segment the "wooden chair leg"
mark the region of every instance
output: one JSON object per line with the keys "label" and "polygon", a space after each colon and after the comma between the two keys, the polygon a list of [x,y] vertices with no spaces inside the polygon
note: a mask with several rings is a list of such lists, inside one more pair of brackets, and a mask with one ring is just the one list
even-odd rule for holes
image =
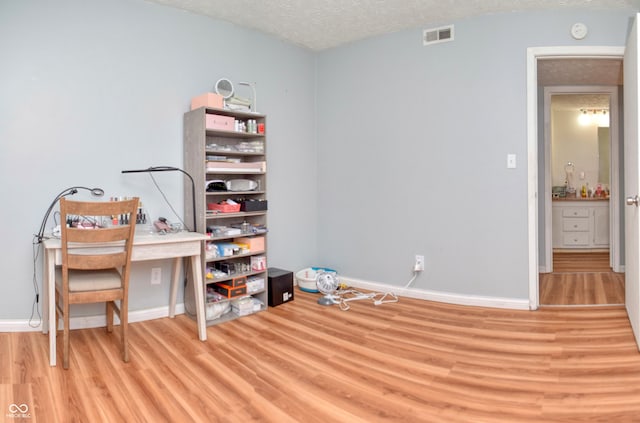
{"label": "wooden chair leg", "polygon": [[122,335],[122,354],[124,362],[129,362],[128,335],[128,302],[125,298],[120,301],[120,316]]}
{"label": "wooden chair leg", "polygon": [[114,311],[114,305],[113,301],[107,301],[106,304],[106,312],[107,332],[111,333],[113,331]]}
{"label": "wooden chair leg", "polygon": [[63,368],[68,370],[69,366],[70,343],[69,332],[69,311],[70,307],[68,302],[64,302],[63,307]]}

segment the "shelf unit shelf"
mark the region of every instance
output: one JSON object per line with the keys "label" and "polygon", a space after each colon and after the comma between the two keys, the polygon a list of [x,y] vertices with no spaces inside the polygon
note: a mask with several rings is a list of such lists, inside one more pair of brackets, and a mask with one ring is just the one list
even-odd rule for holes
{"label": "shelf unit shelf", "polygon": [[219,175],[232,176],[253,175],[266,175],[266,172],[258,171],[236,171],[238,172],[230,171],[219,171],[211,170],[207,169],[206,172],[207,175]]}
{"label": "shelf unit shelf", "polygon": [[246,156],[262,156],[265,154],[262,152],[253,152],[243,151],[221,150],[215,150],[207,149],[204,151],[208,154],[223,155]]}
{"label": "shelf unit shelf", "polygon": [[[255,255],[261,255],[266,254],[264,250],[260,251],[257,251],[230,256],[212,257],[207,257],[206,260],[208,263],[219,261],[223,261],[231,258],[235,258],[248,257]],[[246,276],[246,274],[242,274],[238,276]]]}
{"label": "shelf unit shelf", "polygon": [[235,131],[220,130],[206,129],[206,135],[214,137],[234,138],[243,139],[263,139],[266,137],[262,134],[251,133]]}
{"label": "shelf unit shelf", "polygon": [[265,211],[254,211],[252,212],[225,212],[213,213],[207,212],[206,217],[208,219],[219,219],[239,217],[263,216],[264,216],[268,213]]}
{"label": "shelf unit shelf", "polygon": [[267,191],[215,191],[207,192],[206,195],[209,196],[216,196],[233,197],[237,196],[256,195],[265,195]]}

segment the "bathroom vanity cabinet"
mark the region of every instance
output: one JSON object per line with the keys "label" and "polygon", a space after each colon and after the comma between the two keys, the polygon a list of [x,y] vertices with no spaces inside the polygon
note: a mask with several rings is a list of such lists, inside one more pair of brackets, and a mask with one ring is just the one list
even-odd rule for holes
{"label": "bathroom vanity cabinet", "polygon": [[553,248],[564,249],[609,249],[609,199],[574,199],[570,200],[564,199],[558,200],[554,199],[552,205],[552,226]]}

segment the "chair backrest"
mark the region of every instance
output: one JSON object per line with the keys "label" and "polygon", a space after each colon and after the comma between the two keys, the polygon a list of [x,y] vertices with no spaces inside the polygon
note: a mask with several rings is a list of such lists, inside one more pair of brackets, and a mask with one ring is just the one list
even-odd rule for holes
{"label": "chair backrest", "polygon": [[[122,269],[124,277],[128,280],[129,266],[139,199],[135,198],[130,200],[93,202],[73,201],[62,198],[60,202],[61,224],[61,244],[63,273],[70,269],[92,270],[115,268]],[[103,221],[111,222],[113,217],[121,217],[122,224],[101,227]],[[76,222],[69,227],[65,224],[70,221]],[[94,221],[95,225],[87,224]]]}

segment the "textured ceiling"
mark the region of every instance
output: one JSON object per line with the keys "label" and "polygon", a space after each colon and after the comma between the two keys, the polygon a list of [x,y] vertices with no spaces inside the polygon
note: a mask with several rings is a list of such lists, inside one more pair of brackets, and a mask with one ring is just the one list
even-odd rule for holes
{"label": "textured ceiling", "polygon": [[[538,80],[539,85],[546,86],[554,85],[571,86],[587,86],[592,85],[611,86],[623,85],[623,79],[622,60],[610,59],[553,59],[551,60],[538,60],[537,64]],[[560,110],[595,109],[609,109],[609,95],[587,94],[577,95],[554,95],[552,101],[552,108]]]}
{"label": "textured ceiling", "polygon": [[[594,10],[640,8],[640,0],[145,0],[149,2],[185,10],[228,22],[265,33],[294,44],[318,51],[370,37],[412,28],[423,28],[450,23],[454,20],[499,12],[585,8]],[[556,59],[538,61],[538,80],[541,85],[622,85],[622,62],[618,60],[592,59]],[[555,106],[563,108],[602,107],[608,106],[608,96],[563,96]]]}
{"label": "textured ceiling", "polygon": [[539,60],[537,64],[538,78],[539,85],[622,85],[623,81],[622,61],[614,59],[553,59],[551,60]]}
{"label": "textured ceiling", "polygon": [[152,2],[186,10],[257,30],[313,50],[322,50],[358,40],[411,28],[417,28],[449,23],[453,20],[487,14],[503,12],[577,8],[586,8],[594,10],[625,8],[640,9],[640,0],[146,0]]}
{"label": "textured ceiling", "polygon": [[610,99],[608,94],[561,94],[559,95],[553,95],[551,101],[551,108],[554,110],[576,110],[585,109],[589,110],[594,109],[603,109],[610,110]]}

